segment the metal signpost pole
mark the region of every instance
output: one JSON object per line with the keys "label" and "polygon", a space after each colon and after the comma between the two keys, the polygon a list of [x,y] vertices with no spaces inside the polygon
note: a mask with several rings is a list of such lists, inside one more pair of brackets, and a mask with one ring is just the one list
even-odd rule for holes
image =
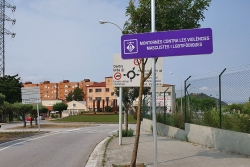
{"label": "metal signpost pole", "polygon": [[40,133],[40,120],[39,109],[38,102],[37,105],[37,113],[38,117],[37,115],[38,123],[38,127]]}
{"label": "metal signpost pole", "polygon": [[[156,67],[155,62],[156,64],[156,58],[152,58],[152,106],[153,124],[153,137],[154,155],[154,167],[157,167],[157,161],[158,163],[157,156],[157,143],[156,120],[156,76],[155,78],[156,72]],[[151,0],[151,32],[155,32],[155,0]]]}
{"label": "metal signpost pole", "polygon": [[119,87],[119,145],[122,145],[122,101],[123,91],[122,87]]}
{"label": "metal signpost pole", "polygon": [[[120,114],[122,110],[122,94],[123,88],[121,87],[119,87],[120,96],[119,99],[119,145],[122,145],[122,114]],[[116,24],[112,22],[104,21],[100,20],[99,22],[100,24],[104,24],[109,23],[114,25],[120,29],[122,33],[123,31],[123,29],[119,26]],[[125,122],[125,116],[124,118],[124,124]],[[124,126],[125,128],[125,123]]]}

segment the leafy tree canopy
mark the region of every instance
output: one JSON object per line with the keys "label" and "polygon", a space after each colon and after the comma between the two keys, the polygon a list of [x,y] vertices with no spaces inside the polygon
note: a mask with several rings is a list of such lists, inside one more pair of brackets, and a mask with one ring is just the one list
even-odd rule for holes
{"label": "leafy tree canopy", "polygon": [[53,105],[53,111],[59,111],[60,112],[64,110],[67,110],[68,105],[62,102],[61,103],[57,103]]}
{"label": "leafy tree canopy", "polygon": [[[163,31],[174,30],[185,29],[200,28],[200,21],[202,21],[206,18],[204,16],[204,12],[209,6],[212,0],[155,0],[155,11],[156,17],[155,15],[156,20],[155,25],[157,31]],[[130,0],[129,6],[126,9],[126,15],[128,18],[124,25],[124,33],[143,33],[151,31],[151,0]]]}
{"label": "leafy tree canopy", "polygon": [[73,100],[78,101],[82,101],[85,95],[83,89],[78,87],[76,87],[73,92],[71,91],[66,98],[67,101],[72,101]]}
{"label": "leafy tree canopy", "polygon": [[20,77],[18,77],[18,75],[11,76],[9,75],[5,75],[4,77],[0,77],[0,94],[1,92],[4,96],[5,94],[5,101],[6,101],[13,104],[13,103],[17,102],[21,102],[21,91],[22,83],[20,81]]}
{"label": "leafy tree canopy", "polygon": [[4,103],[5,97],[6,96],[1,93],[0,94],[0,105],[1,107]]}

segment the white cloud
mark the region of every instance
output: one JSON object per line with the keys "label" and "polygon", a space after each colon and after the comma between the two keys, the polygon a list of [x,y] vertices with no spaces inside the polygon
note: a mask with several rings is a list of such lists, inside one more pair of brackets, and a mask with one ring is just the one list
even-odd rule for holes
{"label": "white cloud", "polygon": [[208,90],[208,87],[204,86],[204,87],[199,88],[199,90]]}

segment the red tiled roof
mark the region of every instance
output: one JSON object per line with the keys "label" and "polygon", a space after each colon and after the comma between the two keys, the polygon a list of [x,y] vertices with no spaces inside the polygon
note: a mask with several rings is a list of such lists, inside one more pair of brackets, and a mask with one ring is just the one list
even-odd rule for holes
{"label": "red tiled roof", "polygon": [[106,83],[104,82],[99,82],[101,83],[96,83],[92,85],[86,86],[89,87],[106,87]]}

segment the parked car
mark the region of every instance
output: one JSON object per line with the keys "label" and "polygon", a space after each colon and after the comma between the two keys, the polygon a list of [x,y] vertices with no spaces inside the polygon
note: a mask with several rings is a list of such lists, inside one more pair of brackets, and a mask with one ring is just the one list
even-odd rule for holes
{"label": "parked car", "polygon": [[26,120],[26,121],[30,121],[33,120],[31,121],[35,120],[31,117],[27,117]]}

